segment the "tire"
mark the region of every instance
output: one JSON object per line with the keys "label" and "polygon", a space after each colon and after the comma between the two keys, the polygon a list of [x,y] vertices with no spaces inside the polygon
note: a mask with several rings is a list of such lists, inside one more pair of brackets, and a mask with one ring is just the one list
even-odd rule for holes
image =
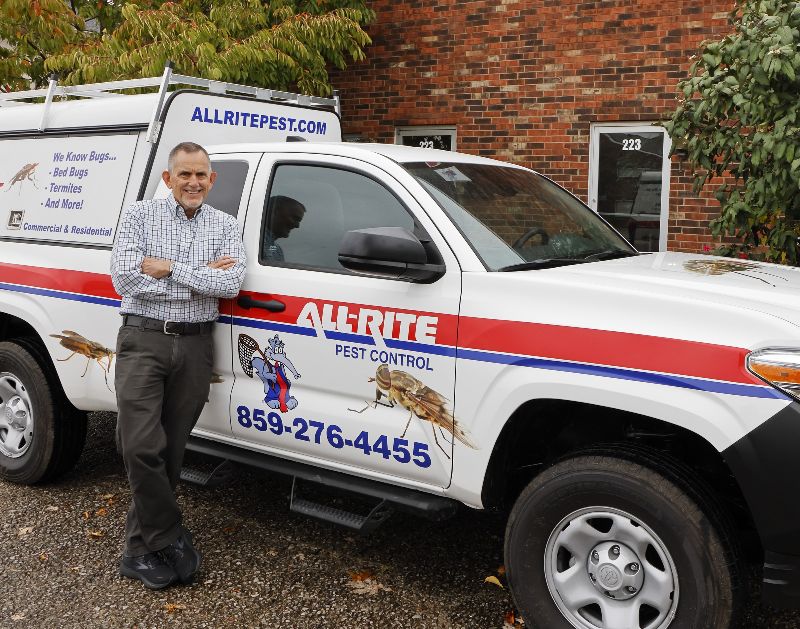
{"label": "tire", "polygon": [[63,395],[55,373],[45,354],[33,340],[21,339],[15,342],[0,342],[0,478],[19,484],[34,484],[54,479],[72,468],[82,452],[86,434],[86,414],[73,408]]}
{"label": "tire", "polygon": [[735,546],[728,545],[729,527],[710,495],[707,503],[700,488],[684,485],[681,481],[689,478],[673,460],[660,465],[656,456],[645,465],[615,456],[590,454],[567,459],[542,472],[522,491],[513,508],[506,528],[505,555],[508,582],[516,604],[530,626],[547,629],[568,628],[591,629],[724,629],[734,624],[739,564]]}

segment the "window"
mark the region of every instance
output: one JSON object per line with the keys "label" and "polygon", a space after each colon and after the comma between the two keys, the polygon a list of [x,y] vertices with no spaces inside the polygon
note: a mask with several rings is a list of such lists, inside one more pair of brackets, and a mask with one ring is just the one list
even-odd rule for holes
{"label": "window", "polygon": [[396,129],[396,139],[395,143],[403,145],[452,151],[456,150],[456,127],[431,127],[421,126],[419,127],[405,127]]}
{"label": "window", "polygon": [[238,213],[246,179],[248,174],[249,164],[245,161],[212,161],[212,170],[217,172],[217,178],[205,202],[209,205],[236,217]]}
{"label": "window", "polygon": [[669,188],[669,157],[670,141],[664,129],[651,125],[616,124],[612,125],[594,125],[592,129],[590,153],[590,206],[609,222],[640,251],[656,251],[666,249]]}
{"label": "window", "polygon": [[396,197],[382,185],[371,178],[352,171],[322,166],[285,164],[277,166],[265,208],[259,261],[263,264],[281,264],[350,273],[338,262],[338,252],[344,234],[351,230],[378,227],[402,227],[414,232],[414,219]]}

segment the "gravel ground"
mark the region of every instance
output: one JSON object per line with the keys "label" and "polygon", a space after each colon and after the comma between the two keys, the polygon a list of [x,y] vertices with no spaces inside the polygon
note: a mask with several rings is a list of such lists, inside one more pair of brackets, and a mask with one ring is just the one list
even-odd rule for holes
{"label": "gravel ground", "polygon": [[[195,541],[205,558],[197,583],[154,593],[116,573],[129,495],[122,466],[113,446],[114,414],[92,413],[87,447],[76,469],[56,484],[40,487],[22,487],[0,483],[0,588],[0,627],[94,628],[135,627],[142,629],[172,627],[368,628],[372,627],[501,628],[514,611],[508,591],[484,580],[490,576],[503,577],[497,572],[502,564],[503,516],[464,509],[455,518],[440,524],[400,514],[366,537],[288,512],[289,479],[243,469],[234,483],[214,490],[181,484],[179,494],[187,526],[195,532]],[[748,593],[743,628],[800,628],[800,614],[774,612],[760,606],[755,584]],[[193,463],[208,463],[194,456]]]}

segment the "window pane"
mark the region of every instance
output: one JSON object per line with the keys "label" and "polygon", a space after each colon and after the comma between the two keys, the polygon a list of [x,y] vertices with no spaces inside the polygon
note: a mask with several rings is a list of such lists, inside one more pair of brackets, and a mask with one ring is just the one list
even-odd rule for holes
{"label": "window pane", "polygon": [[340,271],[345,271],[338,261],[338,252],[343,236],[347,231],[375,227],[404,227],[410,231],[414,229],[413,219],[399,200],[380,184],[365,176],[350,171],[318,166],[282,165],[277,168],[265,209],[265,221],[260,258],[261,263],[282,263]]}
{"label": "window pane", "polygon": [[661,132],[606,133],[601,131],[599,135],[598,192],[598,212],[625,236],[639,251],[657,251],[659,247],[664,136]]}
{"label": "window pane", "polygon": [[212,161],[212,168],[217,174],[217,178],[206,200],[207,204],[233,216],[237,216],[249,167],[247,161]]}

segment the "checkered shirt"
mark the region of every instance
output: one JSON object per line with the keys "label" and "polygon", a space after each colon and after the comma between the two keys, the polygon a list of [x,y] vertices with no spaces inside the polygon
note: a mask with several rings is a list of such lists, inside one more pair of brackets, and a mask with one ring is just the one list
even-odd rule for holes
{"label": "checkered shirt", "polygon": [[[111,274],[114,287],[122,297],[121,314],[133,314],[166,321],[197,322],[217,320],[218,315],[218,299],[236,297],[244,279],[246,259],[240,231],[235,218],[204,203],[191,220],[187,218],[183,209],[171,194],[168,198],[135,202],[125,212],[112,253]],[[142,273],[140,269],[145,256],[174,261],[172,276],[156,279]],[[225,255],[238,261],[230,270],[211,269],[207,264]]]}

